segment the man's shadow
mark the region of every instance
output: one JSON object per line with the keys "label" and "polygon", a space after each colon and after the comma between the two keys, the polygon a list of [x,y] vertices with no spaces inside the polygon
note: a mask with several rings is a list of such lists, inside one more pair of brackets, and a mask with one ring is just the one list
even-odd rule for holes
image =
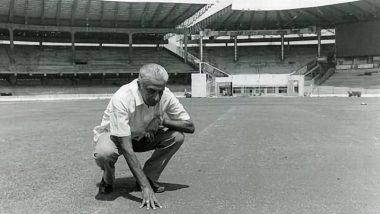
{"label": "man's shadow", "polygon": [[[122,178],[117,178],[114,185],[113,192],[112,192],[108,194],[100,194],[98,193],[95,197],[95,199],[103,201],[113,201],[119,197],[123,197],[127,199],[141,203],[142,199],[135,196],[130,193],[133,192],[137,192],[136,187],[136,181],[134,177],[126,177]],[[166,183],[162,183],[160,182],[159,184],[165,187],[165,191],[175,191],[181,189],[190,187],[187,185],[180,184]],[[97,187],[100,186],[98,182]]]}

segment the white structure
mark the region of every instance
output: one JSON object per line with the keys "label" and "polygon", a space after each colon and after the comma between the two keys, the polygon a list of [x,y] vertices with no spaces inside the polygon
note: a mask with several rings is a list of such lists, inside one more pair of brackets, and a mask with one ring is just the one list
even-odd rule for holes
{"label": "white structure", "polygon": [[217,96],[221,94],[224,95],[246,95],[250,96],[266,94],[266,95],[275,94],[285,95],[292,96],[304,96],[304,75],[280,74],[247,74],[243,75],[232,75],[228,77],[215,77],[215,91]]}
{"label": "white structure", "polygon": [[207,79],[206,74],[202,73],[192,73],[191,76],[191,85],[192,97],[206,97],[207,95]]}

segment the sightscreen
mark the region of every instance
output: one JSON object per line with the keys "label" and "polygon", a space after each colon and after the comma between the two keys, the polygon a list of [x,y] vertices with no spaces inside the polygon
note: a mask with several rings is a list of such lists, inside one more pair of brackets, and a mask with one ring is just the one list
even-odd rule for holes
{"label": "sightscreen", "polygon": [[349,23],[336,26],[336,51],[337,57],[367,56],[380,55],[380,21],[373,21],[367,22]]}

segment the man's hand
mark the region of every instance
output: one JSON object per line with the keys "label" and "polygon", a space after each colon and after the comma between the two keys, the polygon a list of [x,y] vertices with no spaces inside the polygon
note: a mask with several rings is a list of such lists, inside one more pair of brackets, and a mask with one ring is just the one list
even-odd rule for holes
{"label": "man's hand", "polygon": [[143,200],[142,202],[141,209],[145,204],[149,210],[151,206],[154,210],[156,207],[156,205],[161,208],[163,207],[158,203],[158,202],[150,185],[148,179],[144,173],[137,157],[133,150],[132,141],[130,137],[120,137],[112,136],[111,134],[111,138],[117,147],[118,147],[125,158],[132,173],[136,179],[139,183],[139,185],[143,187],[142,190],[142,196]]}
{"label": "man's hand", "polygon": [[154,136],[157,132],[159,128],[162,123],[162,121],[160,117],[159,116],[155,116],[150,122],[145,129],[145,138],[147,138],[149,142],[153,142],[154,140]]}
{"label": "man's hand", "polygon": [[146,204],[147,209],[150,209],[151,206],[154,209],[156,209],[156,204],[157,206],[157,207],[162,208],[162,207],[156,198],[154,193],[151,187],[147,187],[142,189],[142,198],[143,200],[141,205],[140,208],[143,208]]}

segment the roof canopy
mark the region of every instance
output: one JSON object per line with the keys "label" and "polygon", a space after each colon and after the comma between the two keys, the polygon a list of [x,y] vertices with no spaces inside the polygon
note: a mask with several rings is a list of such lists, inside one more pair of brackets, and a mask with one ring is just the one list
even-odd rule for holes
{"label": "roof canopy", "polygon": [[150,2],[143,1],[135,2],[106,1],[96,0],[10,0],[8,1],[3,1],[0,10],[0,22],[5,23],[28,24],[34,25],[61,26],[105,27],[116,28],[173,28],[175,27],[190,17],[207,4],[205,3],[180,3],[173,1],[172,3]]}
{"label": "roof canopy", "polygon": [[247,30],[280,29],[306,28],[312,26],[320,26],[323,28],[333,28],[339,24],[351,22],[365,21],[379,19],[380,15],[380,0],[362,0],[360,1],[356,1],[337,4],[295,9],[277,10],[233,10],[231,5],[210,16],[191,27],[191,31],[194,33],[204,29],[208,29],[220,31]]}
{"label": "roof canopy", "polygon": [[232,7],[233,10],[285,10],[305,8],[313,7],[317,7],[329,5],[336,4],[351,2],[357,1],[359,0],[270,0],[272,1],[264,0],[249,1],[243,0],[233,0]]}

